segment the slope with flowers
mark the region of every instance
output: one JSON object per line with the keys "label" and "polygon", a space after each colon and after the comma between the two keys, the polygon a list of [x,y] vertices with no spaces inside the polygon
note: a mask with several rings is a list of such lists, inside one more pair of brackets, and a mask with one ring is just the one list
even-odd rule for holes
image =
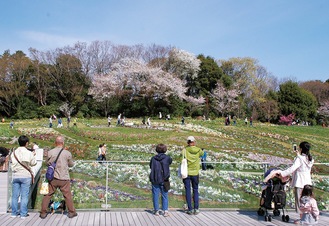
{"label": "slope with flowers", "polygon": [[[190,135],[195,136],[198,146],[204,148],[208,154],[207,160],[210,168],[205,171],[200,171],[200,193],[202,206],[209,207],[257,208],[259,204],[259,197],[261,190],[262,177],[264,170],[264,162],[270,163],[270,167],[279,167],[284,168],[291,163],[295,155],[292,150],[292,145],[305,140],[312,144],[312,154],[317,164],[313,170],[313,177],[320,208],[324,210],[329,209],[328,178],[324,176],[329,172],[328,167],[325,163],[329,163],[329,129],[320,127],[282,126],[255,123],[252,127],[238,122],[238,126],[225,126],[223,120],[204,121],[194,120],[187,118],[184,126],[177,120],[153,120],[151,129],[141,124],[141,119],[127,119],[128,126],[122,127],[113,126],[107,127],[105,119],[78,120],[78,127],[64,128],[47,128],[46,121],[19,121],[15,123],[15,130],[10,130],[1,124],[0,137],[5,145],[13,146],[18,135],[25,134],[42,147],[51,147],[56,136],[62,133],[66,138],[66,145],[73,154],[75,159],[80,160],[72,170],[73,179],[72,183],[75,194],[75,202],[82,208],[93,208],[106,199],[115,207],[134,207],[142,205],[146,207],[151,207],[150,188],[148,180],[149,167],[147,163],[155,153],[154,148],[157,143],[165,143],[168,147],[168,153],[173,158],[171,182],[171,199],[170,206],[175,207],[181,207],[183,190],[181,180],[177,177],[176,170],[180,160],[180,151],[184,146],[186,137]],[[100,143],[106,143],[109,147],[107,159],[113,162],[109,165],[94,162],[97,156],[97,148]],[[107,171],[111,189],[105,189],[104,179]],[[293,207],[293,201],[291,193],[287,192],[288,196],[287,201],[289,206]],[[116,161],[127,161],[125,164]]]}

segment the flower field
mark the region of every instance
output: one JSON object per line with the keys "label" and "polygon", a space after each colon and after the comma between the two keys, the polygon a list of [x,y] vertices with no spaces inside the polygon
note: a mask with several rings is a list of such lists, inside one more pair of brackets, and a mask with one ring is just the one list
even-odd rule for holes
{"label": "flower field", "polygon": [[[258,209],[264,170],[272,167],[284,169],[290,165],[295,155],[292,150],[292,144],[307,141],[312,144],[311,152],[316,162],[312,172],[312,179],[316,188],[315,193],[320,209],[329,211],[329,128],[294,126],[280,126],[255,123],[253,127],[245,126],[241,122],[236,126],[225,126],[222,119],[211,121],[200,121],[186,118],[185,125],[181,125],[179,119],[167,121],[152,120],[152,128],[148,128],[141,124],[139,119],[128,119],[129,126],[123,127],[107,127],[106,120],[100,119],[82,119],[78,121],[78,126],[73,128],[47,128],[47,120],[19,121],[15,123],[15,129],[11,130],[5,125],[0,125],[0,139],[4,146],[14,146],[18,136],[22,134],[28,135],[33,142],[37,142],[41,148],[52,148],[55,137],[60,134],[64,135],[66,139],[66,146],[73,154],[76,164],[71,170],[72,190],[77,208],[101,208],[102,204],[107,203],[116,208],[130,208],[135,207],[152,208],[151,187],[148,177],[149,173],[149,160],[155,153],[155,146],[159,143],[165,143],[168,148],[167,154],[172,157],[171,174],[170,207],[181,208],[184,203],[183,197],[184,193],[182,181],[177,175],[177,170],[180,160],[180,152],[186,143],[185,138],[190,135],[196,136],[197,146],[204,148],[207,152],[208,169],[200,172],[200,184],[199,189],[202,208],[225,208]],[[107,162],[100,163],[96,161],[99,143],[106,143],[108,147]],[[293,196],[291,190],[287,185],[287,207],[293,208]],[[56,199],[62,199],[58,193]],[[38,196],[37,205],[41,201]]]}

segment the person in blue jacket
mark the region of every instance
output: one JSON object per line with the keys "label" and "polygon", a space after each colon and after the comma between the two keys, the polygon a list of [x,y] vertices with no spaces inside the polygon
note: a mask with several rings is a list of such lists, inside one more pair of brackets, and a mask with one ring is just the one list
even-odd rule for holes
{"label": "person in blue jacket", "polygon": [[158,154],[152,157],[150,161],[150,166],[151,170],[150,175],[150,180],[152,184],[152,197],[154,210],[153,211],[153,215],[160,216],[159,201],[159,195],[161,192],[162,204],[162,213],[164,217],[169,216],[168,208],[169,204],[168,197],[170,170],[169,167],[172,162],[172,158],[165,154],[167,150],[166,145],[162,144],[158,144],[156,147],[156,151]]}

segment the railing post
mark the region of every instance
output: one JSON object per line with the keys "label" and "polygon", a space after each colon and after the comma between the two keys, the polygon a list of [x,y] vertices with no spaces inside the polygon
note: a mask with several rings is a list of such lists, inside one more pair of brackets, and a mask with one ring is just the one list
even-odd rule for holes
{"label": "railing post", "polygon": [[108,160],[106,163],[106,210],[108,210],[108,169],[109,171],[108,166]]}
{"label": "railing post", "polygon": [[264,165],[264,176],[267,171],[269,166],[269,164],[268,163],[264,163],[263,167]]}

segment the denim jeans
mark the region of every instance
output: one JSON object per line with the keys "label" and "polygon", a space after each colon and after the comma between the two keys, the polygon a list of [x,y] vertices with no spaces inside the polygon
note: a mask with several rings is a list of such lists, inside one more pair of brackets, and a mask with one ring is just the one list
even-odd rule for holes
{"label": "denim jeans", "polygon": [[193,195],[194,209],[199,209],[199,194],[198,189],[199,179],[199,175],[195,176],[189,176],[183,180],[184,185],[186,194],[186,200],[188,208],[189,212],[190,211],[193,209],[192,206],[191,187],[191,185],[192,183]]}
{"label": "denim jeans", "polygon": [[[13,178],[12,185],[12,216],[16,216],[21,215],[19,216],[23,217],[27,216],[28,208],[28,201],[30,189],[31,182],[31,178]],[[21,197],[20,200],[20,210],[19,212],[18,203],[19,196]]]}
{"label": "denim jeans", "polygon": [[164,211],[168,210],[168,192],[165,191],[164,188],[163,184],[159,185],[156,185],[152,184],[152,190],[153,206],[155,211],[158,211],[159,209],[159,195],[161,192],[162,202],[162,210]]}

